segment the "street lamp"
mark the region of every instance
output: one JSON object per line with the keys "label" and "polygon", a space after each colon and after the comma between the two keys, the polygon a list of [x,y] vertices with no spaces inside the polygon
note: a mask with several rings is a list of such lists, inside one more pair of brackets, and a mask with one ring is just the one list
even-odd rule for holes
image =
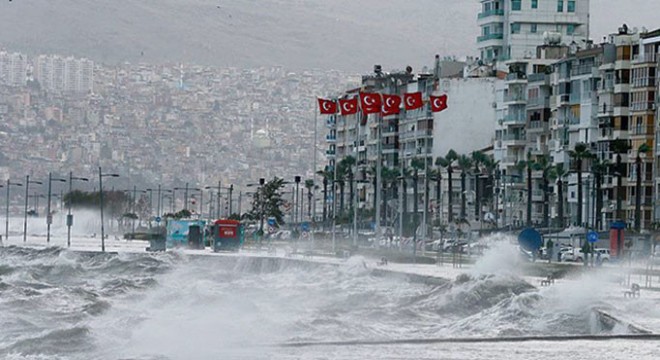
{"label": "street lamp", "polygon": [[187,183],[186,182],[185,187],[181,188],[182,187],[176,187],[172,189],[177,190],[184,190],[184,208],[182,209],[187,210],[188,208],[188,194],[189,190],[198,191],[202,191],[198,188],[189,188],[189,183]]}
{"label": "street lamp", "polygon": [[83,177],[74,177],[70,171],[69,178],[69,198],[67,202],[68,213],[67,216],[67,247],[70,247],[71,239],[71,228],[73,224],[73,216],[71,212],[72,208],[72,184],[74,180],[87,182],[90,179]]}
{"label": "street lamp", "polygon": [[6,222],[5,237],[6,241],[8,238],[9,218],[9,207],[10,187],[13,186],[22,186],[22,184],[20,183],[14,183],[9,180],[11,179],[8,179],[5,186],[6,188]]}
{"label": "street lamp", "polygon": [[102,169],[99,165],[99,179],[100,201],[101,224],[101,242],[102,252],[105,252],[105,240],[104,227],[103,206],[103,187],[102,178],[105,177],[119,177],[119,175],[117,174],[104,174],[102,173]]}
{"label": "street lamp", "polygon": [[52,182],[55,181],[62,182],[66,182],[66,180],[61,178],[54,178],[52,177],[52,173],[49,173],[48,185],[47,214],[47,243],[51,242],[50,241],[50,230],[52,222],[51,206],[52,186]]}
{"label": "street lamp", "polygon": [[25,196],[24,217],[23,237],[23,241],[24,243],[26,242],[27,226],[27,213],[28,209],[29,191],[29,184],[35,184],[42,185],[42,182],[29,180],[30,176],[28,174],[26,177],[25,185],[26,183],[25,190]]}

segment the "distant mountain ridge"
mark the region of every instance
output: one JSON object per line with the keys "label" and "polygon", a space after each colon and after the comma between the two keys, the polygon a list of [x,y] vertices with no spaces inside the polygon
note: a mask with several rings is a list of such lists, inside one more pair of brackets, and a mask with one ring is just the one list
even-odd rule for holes
{"label": "distant mountain ridge", "polygon": [[[394,68],[402,69],[409,64],[417,69],[432,62],[433,55],[476,55],[476,37],[479,31],[475,21],[480,5],[478,0],[192,0],[84,0],[18,0],[0,2],[0,47],[31,53],[55,53],[82,56],[110,64],[120,62],[184,62],[244,68],[273,65],[281,65],[291,69],[335,69],[354,72],[368,71],[377,62],[387,70]],[[602,35],[613,31],[625,21],[632,27],[660,26],[654,15],[660,11],[660,3],[656,0],[592,0],[592,34],[598,43]]]}

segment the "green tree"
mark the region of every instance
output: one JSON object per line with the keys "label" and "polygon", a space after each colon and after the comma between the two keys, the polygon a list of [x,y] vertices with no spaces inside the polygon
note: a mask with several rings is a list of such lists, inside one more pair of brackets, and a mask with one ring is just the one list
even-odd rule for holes
{"label": "green tree", "polygon": [[622,179],[627,173],[626,166],[622,162],[622,155],[627,153],[631,148],[631,147],[628,141],[623,139],[616,139],[610,143],[610,148],[616,155],[616,162],[613,171],[617,178],[616,191],[616,220],[625,220],[625,215],[622,209],[622,204],[624,192],[622,183]]}
{"label": "green tree", "polygon": [[[267,218],[274,218],[277,224],[284,224],[284,217],[282,209],[281,209],[284,204],[284,201],[282,197],[282,189],[285,185],[283,179],[275,177],[272,180],[267,182],[256,191],[253,197],[252,208],[249,213],[249,217],[254,220],[258,220],[262,223]],[[260,228],[260,232],[263,232],[262,225],[261,223]]]}
{"label": "green tree", "polygon": [[344,158],[340,161],[340,165],[339,165],[342,170],[342,174],[344,179],[349,182],[349,208],[353,211],[355,191],[355,182],[354,184],[355,174],[353,169],[357,162],[355,157],[349,155]]}
{"label": "green tree", "polygon": [[596,197],[595,202],[595,228],[599,230],[602,229],[602,219],[603,197],[602,184],[603,186],[604,177],[607,173],[608,169],[610,165],[608,160],[601,160],[595,157],[592,162],[591,170],[594,175],[595,189],[595,193]]}
{"label": "green tree", "polygon": [[413,158],[411,161],[410,166],[412,170],[413,194],[413,220],[412,218],[414,229],[419,225],[419,172],[425,168],[425,163],[423,159]]}
{"label": "green tree", "polygon": [[313,179],[308,179],[304,181],[304,186],[307,190],[307,192],[308,204],[307,202],[308,208],[308,216],[311,220],[312,218],[312,206],[313,190],[317,188],[316,187]]}
{"label": "green tree", "polygon": [[526,170],[527,197],[526,210],[526,226],[532,226],[532,195],[533,187],[532,170],[535,163],[531,157],[531,153],[529,151],[526,156],[526,160],[520,161],[515,165],[521,173]]}
{"label": "green tree", "polygon": [[557,224],[561,229],[565,228],[564,205],[565,200],[563,191],[564,179],[568,173],[562,164],[560,163],[555,165],[553,169],[551,170],[549,178],[556,180],[557,192],[557,212],[558,220]]}
{"label": "green tree", "polygon": [[327,219],[328,209],[327,198],[328,200],[328,186],[332,181],[334,177],[334,173],[327,168],[323,170],[317,171],[317,175],[319,175],[322,177],[323,191],[323,210],[322,219],[325,224]]}
{"label": "green tree", "polygon": [[482,188],[480,178],[483,174],[483,167],[486,163],[488,158],[483,152],[479,151],[474,151],[471,155],[471,159],[474,167],[473,176],[474,174],[475,192],[475,218],[480,222],[482,218],[481,213],[482,205],[481,207],[482,197]]}
{"label": "green tree", "polygon": [[550,226],[549,221],[549,192],[550,174],[554,168],[550,160],[550,156],[543,154],[545,155],[540,156],[537,160],[533,165],[533,170],[542,172],[542,182],[543,204],[543,217],[542,226],[547,229]]}
{"label": "green tree", "polygon": [[462,155],[457,159],[458,166],[461,172],[461,211],[460,220],[464,221],[467,220],[466,203],[466,178],[468,174],[472,168],[472,159],[466,155]]}
{"label": "green tree", "polygon": [[451,223],[453,222],[453,168],[454,162],[456,162],[458,158],[458,154],[453,150],[449,150],[445,157],[438,157],[435,164],[445,169],[447,173],[448,189],[447,199],[448,217],[448,222]]}
{"label": "green tree", "polygon": [[583,208],[583,187],[582,182],[583,163],[584,161],[592,158],[592,154],[589,150],[587,145],[583,143],[577,143],[574,148],[574,150],[569,151],[569,156],[573,161],[574,165],[574,169],[577,173],[577,195],[578,199],[577,204],[577,222],[578,226],[583,226],[582,217],[584,209]]}

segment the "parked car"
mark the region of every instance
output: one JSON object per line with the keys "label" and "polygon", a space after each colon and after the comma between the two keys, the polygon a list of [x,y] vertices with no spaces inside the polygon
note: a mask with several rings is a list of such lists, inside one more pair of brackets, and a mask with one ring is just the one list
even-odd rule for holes
{"label": "parked car", "polygon": [[[611,259],[610,249],[602,248],[596,248],[595,251],[597,252],[597,259],[599,258],[601,262],[609,262]],[[599,253],[600,255],[599,257],[598,255]]]}

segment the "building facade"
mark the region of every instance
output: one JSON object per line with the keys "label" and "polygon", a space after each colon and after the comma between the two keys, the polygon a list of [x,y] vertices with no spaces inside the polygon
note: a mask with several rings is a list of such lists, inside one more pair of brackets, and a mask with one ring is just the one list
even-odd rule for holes
{"label": "building facade", "polygon": [[481,11],[478,15],[478,24],[480,28],[480,35],[477,39],[478,47],[481,57],[485,62],[502,61],[513,59],[531,59],[535,57],[536,49],[538,45],[542,44],[546,33],[553,33],[561,35],[567,44],[574,43],[584,45],[589,37],[589,0],[480,0],[481,6]]}

